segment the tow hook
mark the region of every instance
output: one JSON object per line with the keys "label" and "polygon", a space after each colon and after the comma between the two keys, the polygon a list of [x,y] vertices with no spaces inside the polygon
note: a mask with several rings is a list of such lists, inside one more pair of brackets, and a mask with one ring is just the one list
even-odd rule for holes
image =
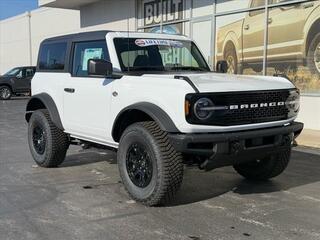
{"label": "tow hook", "polygon": [[206,167],[208,163],[209,159],[213,159],[217,154],[218,150],[218,145],[216,144],[214,144],[212,150],[212,155],[202,163],[199,165],[199,168],[200,170],[204,170]]}
{"label": "tow hook", "polygon": [[292,134],[284,136],[282,142],[283,146],[292,145],[294,145],[294,135],[292,132]]}

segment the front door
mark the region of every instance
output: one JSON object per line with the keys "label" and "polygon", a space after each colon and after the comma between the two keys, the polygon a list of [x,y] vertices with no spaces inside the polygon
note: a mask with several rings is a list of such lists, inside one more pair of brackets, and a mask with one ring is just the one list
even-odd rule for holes
{"label": "front door", "polygon": [[110,111],[112,79],[88,76],[87,67],[88,59],[102,59],[109,60],[106,44],[106,40],[100,41],[81,42],[75,43],[73,47],[74,51],[72,71],[72,75],[68,79],[64,80],[64,122],[66,131],[80,137],[99,142],[106,142],[111,139],[107,139],[109,128],[109,121],[108,116]]}
{"label": "front door", "polygon": [[20,90],[22,92],[29,92],[31,89],[31,81],[35,73],[35,69],[31,67],[29,68],[24,68],[22,71],[22,77],[21,77],[16,81],[19,82]]}
{"label": "front door", "polygon": [[[251,11],[247,14],[244,20],[242,29],[243,35],[243,51],[242,55],[243,57],[243,61],[247,63],[253,63],[256,65],[256,69],[262,69],[263,64],[264,42],[265,20],[265,15],[264,10],[259,10]],[[259,0],[261,1],[252,1],[251,6],[252,8],[256,7],[260,7],[264,5],[265,1]]]}

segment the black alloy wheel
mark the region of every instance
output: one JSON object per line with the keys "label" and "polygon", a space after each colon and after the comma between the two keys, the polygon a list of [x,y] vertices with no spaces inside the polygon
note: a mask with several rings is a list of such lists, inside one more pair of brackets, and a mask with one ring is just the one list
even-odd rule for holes
{"label": "black alloy wheel", "polygon": [[144,188],[148,186],[151,181],[153,172],[153,166],[152,161],[146,149],[142,144],[138,143],[133,143],[129,148],[127,153],[126,162],[126,166],[128,174],[131,180],[137,187]]}
{"label": "black alloy wheel", "polygon": [[46,147],[46,140],[45,133],[41,126],[39,125],[34,127],[32,136],[33,144],[35,150],[39,155],[43,155],[45,151]]}

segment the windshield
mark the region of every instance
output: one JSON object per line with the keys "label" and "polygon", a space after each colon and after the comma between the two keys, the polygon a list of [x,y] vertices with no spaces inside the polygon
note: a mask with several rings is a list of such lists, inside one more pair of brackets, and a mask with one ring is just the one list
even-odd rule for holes
{"label": "windshield", "polygon": [[167,40],[163,39],[153,39],[121,38],[116,38],[114,41],[121,68],[123,72],[134,71],[211,71],[200,52],[194,43],[190,41]]}
{"label": "windshield", "polygon": [[19,68],[15,68],[13,69],[8,72],[3,75],[5,76],[15,76],[19,73],[21,69]]}

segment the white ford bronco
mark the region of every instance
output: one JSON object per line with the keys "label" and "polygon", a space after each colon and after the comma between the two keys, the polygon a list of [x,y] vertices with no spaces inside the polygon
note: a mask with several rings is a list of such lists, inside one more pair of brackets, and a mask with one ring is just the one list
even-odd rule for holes
{"label": "white ford bronco", "polygon": [[[196,44],[185,36],[155,34],[99,31],[95,32],[82,33],[47,39],[41,44],[36,73],[32,81],[32,97],[26,106],[26,119],[28,123],[28,137],[31,154],[38,165],[42,167],[57,167],[63,162],[70,143],[116,150],[118,165],[123,184],[132,198],[148,206],[164,204],[171,200],[181,185],[185,163],[197,164],[200,168],[206,171],[225,166],[233,166],[238,173],[251,180],[264,180],[275,177],[284,171],[288,164],[293,142],[303,129],[303,123],[294,122],[299,110],[299,92],[289,80],[279,77],[241,76],[212,72]],[[221,72],[226,70],[225,62],[219,62],[217,69]]]}

